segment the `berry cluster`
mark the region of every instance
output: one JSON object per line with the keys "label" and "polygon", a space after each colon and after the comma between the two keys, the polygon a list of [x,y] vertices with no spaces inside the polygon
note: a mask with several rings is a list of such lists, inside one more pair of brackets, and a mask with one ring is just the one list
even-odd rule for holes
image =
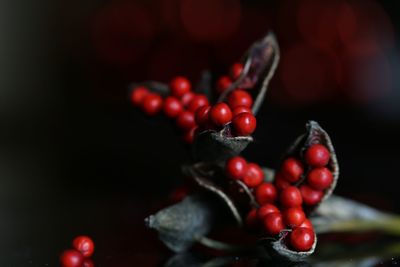
{"label": "berry cluster", "polygon": [[60,262],[62,267],[94,267],[94,263],[90,258],[94,252],[94,243],[90,237],[86,236],[79,236],[74,239],[72,243],[73,249],[64,250],[60,257]]}
{"label": "berry cluster", "polygon": [[230,87],[234,80],[237,80],[241,74],[243,70],[244,66],[240,63],[235,63],[231,66],[230,70],[229,75],[224,75],[218,78],[216,85],[216,89],[218,94],[220,94]]}

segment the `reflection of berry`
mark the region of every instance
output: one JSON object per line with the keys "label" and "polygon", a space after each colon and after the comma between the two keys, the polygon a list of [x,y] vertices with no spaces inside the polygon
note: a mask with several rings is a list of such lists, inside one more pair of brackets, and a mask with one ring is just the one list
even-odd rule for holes
{"label": "reflection of berry", "polygon": [[150,116],[156,115],[162,109],[163,101],[163,100],[160,95],[154,93],[150,93],[144,97],[142,105],[143,112]]}
{"label": "reflection of berry", "polygon": [[309,251],[314,243],[314,239],[315,239],[314,233],[312,229],[302,227],[298,227],[293,230],[290,234],[290,244],[293,249],[297,251]]}
{"label": "reflection of berry", "polygon": [[247,186],[251,188],[256,187],[262,183],[264,179],[264,175],[263,171],[260,167],[260,166],[254,163],[248,163],[246,171],[243,177],[243,181]]}
{"label": "reflection of berry", "polygon": [[140,86],[135,88],[134,88],[131,93],[131,101],[134,106],[141,106],[145,96],[149,94],[149,90],[145,87],[144,86]]}
{"label": "reflection of berry", "polygon": [[268,203],[263,205],[257,210],[257,217],[262,220],[263,219],[269,214],[272,213],[278,213],[280,212],[278,208],[275,205]]}
{"label": "reflection of berry", "polygon": [[293,207],[286,209],[283,213],[283,218],[286,225],[293,228],[294,227],[300,226],[304,221],[306,218],[305,214],[302,209],[303,208],[297,207]]}
{"label": "reflection of berry", "polygon": [[181,76],[178,76],[171,80],[170,85],[171,94],[179,98],[183,96],[183,95],[191,90],[191,85],[190,81],[186,78]]}
{"label": "reflection of berry", "polygon": [[68,250],[66,250],[61,254],[60,258],[60,262],[62,267],[82,267],[83,261],[84,261],[84,257],[81,253],[76,250],[72,249]]}
{"label": "reflection of berry", "polygon": [[228,97],[228,102],[229,106],[233,109],[239,106],[245,106],[250,108],[252,106],[253,102],[253,100],[250,94],[243,90],[235,90],[231,92]]}
{"label": "reflection of berry", "polygon": [[314,167],[322,167],[328,164],[330,157],[330,153],[328,149],[324,146],[320,144],[316,144],[307,149],[304,156],[306,162],[310,165]]}
{"label": "reflection of berry", "polygon": [[217,104],[211,107],[210,114],[210,118],[214,125],[219,126],[223,126],[228,123],[232,120],[232,114],[231,110],[227,104],[223,103],[217,103]]}
{"label": "reflection of berry", "polygon": [[230,70],[230,75],[233,80],[234,80],[238,79],[243,70],[244,65],[240,63],[237,63],[233,64]]}
{"label": "reflection of berry", "polygon": [[318,204],[321,200],[323,196],[323,192],[318,190],[314,190],[314,189],[307,185],[301,185],[300,187],[300,191],[305,204],[308,205],[312,206]]}
{"label": "reflection of berry", "polygon": [[225,169],[228,176],[233,179],[242,179],[247,169],[247,163],[245,159],[241,157],[238,156],[230,158],[226,163],[225,168]]}
{"label": "reflection of berry", "polygon": [[296,207],[301,206],[302,202],[302,196],[298,188],[294,186],[289,186],[282,191],[280,197],[281,204],[286,207]]}
{"label": "reflection of berry", "polygon": [[248,113],[240,113],[240,114],[234,117],[232,121],[232,123],[235,133],[240,136],[246,136],[250,135],[255,131],[256,127],[256,119],[252,114]]}
{"label": "reflection of berry", "polygon": [[302,164],[300,161],[292,157],[290,157],[285,160],[282,165],[282,173],[285,179],[286,179],[290,182],[293,183],[299,180],[304,171]]}
{"label": "reflection of berry", "polygon": [[257,187],[255,191],[255,197],[258,203],[261,205],[268,203],[273,203],[276,201],[277,197],[277,192],[275,186],[271,183],[263,183]]}
{"label": "reflection of berry", "polygon": [[266,215],[263,221],[264,224],[264,228],[267,233],[273,236],[274,236],[280,233],[285,227],[283,222],[282,215],[278,212],[274,212]]}
{"label": "reflection of berry", "polygon": [[183,107],[181,103],[177,98],[170,96],[166,98],[164,102],[164,112],[166,116],[170,118],[174,118],[178,116],[183,110]]}
{"label": "reflection of berry", "polygon": [[75,238],[72,243],[74,248],[79,251],[81,252],[84,257],[90,257],[93,255],[94,251],[94,243],[91,238],[90,238],[87,236],[79,236]]}
{"label": "reflection of berry", "polygon": [[308,184],[312,187],[317,190],[323,190],[327,188],[332,184],[333,178],[332,174],[330,170],[324,167],[320,167],[322,168],[316,168],[312,170],[308,173],[307,178]]}

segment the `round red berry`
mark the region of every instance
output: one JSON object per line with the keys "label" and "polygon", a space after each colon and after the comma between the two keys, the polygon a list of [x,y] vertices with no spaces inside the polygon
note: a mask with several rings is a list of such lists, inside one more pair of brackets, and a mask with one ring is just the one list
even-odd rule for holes
{"label": "round red berry", "polygon": [[186,93],[181,97],[181,100],[180,98],[182,104],[185,108],[188,107],[188,106],[195,96],[195,95],[196,94],[191,91]]}
{"label": "round red berry", "polygon": [[256,187],[262,183],[264,179],[264,173],[260,166],[254,163],[248,163],[247,166],[245,173],[243,177],[243,181],[247,186],[251,188]]}
{"label": "round red berry", "polygon": [[301,177],[304,172],[303,166],[301,162],[297,159],[290,157],[285,160],[282,165],[281,171],[285,179],[292,183],[297,182]]}
{"label": "round red berry", "polygon": [[275,205],[268,203],[263,205],[257,210],[257,214],[258,218],[263,220],[269,213],[278,213],[280,212],[278,208]]}
{"label": "round red berry", "polygon": [[280,191],[281,191],[286,188],[292,185],[283,177],[283,176],[279,171],[275,176],[274,184],[275,184],[277,190]]}
{"label": "round red berry", "polygon": [[309,219],[305,219],[304,222],[298,227],[303,227],[308,228],[313,230],[313,226],[310,220]]}
{"label": "round red berry", "polygon": [[237,89],[230,93],[228,97],[228,102],[229,106],[233,109],[239,106],[245,106],[251,108],[252,104],[253,104],[253,100],[250,94],[247,92],[243,90]]}
{"label": "round red berry", "polygon": [[223,102],[215,104],[212,108],[211,106],[210,114],[210,118],[214,125],[219,126],[223,126],[230,122],[232,119],[232,114],[231,110],[227,104]]}
{"label": "round red berry", "polygon": [[232,81],[229,76],[222,76],[218,79],[217,83],[216,88],[217,86],[217,93],[220,94],[226,90],[232,83]]}
{"label": "round red berry", "polygon": [[272,183],[263,183],[257,187],[255,191],[255,195],[257,202],[261,205],[268,203],[272,203],[276,201],[277,197],[277,191],[275,187]]}
{"label": "round red berry", "polygon": [[90,237],[86,236],[79,236],[75,238],[72,243],[74,248],[79,251],[81,252],[84,257],[90,257],[93,255],[94,251],[95,248],[94,243]]}
{"label": "round red berry", "polygon": [[309,251],[312,247],[314,243],[315,237],[314,231],[311,229],[302,227],[298,227],[293,230],[290,234],[290,244],[293,249],[297,251]]}
{"label": "round red berry", "polygon": [[306,218],[305,214],[302,209],[303,208],[298,207],[293,207],[286,209],[283,213],[283,218],[286,225],[292,228],[300,226],[305,220]]}
{"label": "round red berry", "polygon": [[150,93],[144,97],[142,105],[142,109],[147,115],[152,116],[157,115],[155,114],[159,113],[162,108],[163,104],[163,100],[161,96],[157,94],[153,93]]}
{"label": "round red berry", "polygon": [[250,135],[255,131],[256,127],[256,119],[252,114],[248,113],[241,113],[233,118],[232,123],[235,133],[240,136],[245,136]]}
{"label": "round red berry", "polygon": [[235,80],[238,79],[241,74],[243,70],[244,65],[240,63],[236,63],[234,64],[233,64],[230,70],[230,75],[234,81]]}
{"label": "round red berry", "polygon": [[178,116],[183,110],[183,107],[181,103],[177,98],[170,96],[166,98],[164,102],[164,111],[165,115],[169,118],[174,118]]}
{"label": "round red berry", "polygon": [[191,85],[190,81],[186,78],[182,76],[178,76],[171,80],[170,85],[171,94],[179,98],[183,96],[183,95],[191,90]]}
{"label": "round red berry", "polygon": [[322,168],[316,168],[312,170],[308,173],[307,178],[308,184],[312,187],[317,190],[323,190],[327,188],[332,184],[333,178],[331,171],[325,167],[320,167]]}
{"label": "round red berry", "polygon": [[285,227],[284,223],[283,222],[282,215],[278,212],[273,212],[266,215],[263,221],[265,231],[270,235],[274,236],[280,233]]}
{"label": "round red berry", "polygon": [[82,265],[82,267],[94,267],[94,264],[92,260],[90,259],[85,259]]}
{"label": "round red berry", "polygon": [[244,113],[248,113],[252,114],[252,110],[248,107],[244,106],[239,106],[235,108],[232,111],[233,116],[240,115],[238,114]]}
{"label": "round red berry", "polygon": [[258,225],[258,221],[259,223],[257,216],[257,209],[254,208],[247,214],[246,219],[246,225],[251,228],[256,228]]}
{"label": "round red berry", "polygon": [[189,193],[189,188],[186,186],[181,186],[177,188],[169,195],[169,200],[173,203],[177,203],[183,200]]}
{"label": "round red berry", "polygon": [[239,156],[238,156],[230,158],[226,163],[225,168],[225,169],[228,176],[233,179],[242,179],[246,172],[247,168],[247,161],[243,158]]}
{"label": "round red berry", "polygon": [[281,191],[280,200],[282,205],[288,208],[290,207],[294,207],[301,206],[303,199],[302,201],[302,196],[298,188],[294,186],[290,186]]}
{"label": "round red berry", "polygon": [[188,111],[184,111],[177,117],[176,122],[177,125],[180,129],[185,130],[190,130],[194,127],[196,126],[195,120],[193,112]]}
{"label": "round red berry", "polygon": [[196,113],[195,114],[195,120],[196,122],[200,127],[207,128],[210,122],[209,117],[211,107],[207,105],[208,106],[203,106],[197,109]]}
{"label": "round red berry", "polygon": [[324,146],[320,144],[315,144],[308,148],[305,153],[304,158],[305,156],[305,161],[310,165],[314,167],[322,167],[327,165],[330,159],[330,153],[328,149]]}
{"label": "round red berry", "polygon": [[190,102],[188,108],[188,110],[192,112],[196,112],[198,108],[209,105],[209,103],[208,98],[204,95],[195,95],[191,101]]}
{"label": "round red berry", "polygon": [[196,131],[198,127],[196,126],[195,126],[189,130],[186,130],[183,135],[183,141],[187,144],[192,144],[194,140],[196,133]]}
{"label": "round red berry", "polygon": [[79,251],[72,249],[68,250],[66,250],[61,254],[60,258],[60,262],[62,267],[82,267],[83,261],[84,261],[84,257]]}
{"label": "round red berry", "polygon": [[323,196],[323,192],[318,190],[315,190],[311,187],[307,185],[301,185],[300,188],[299,188],[304,202],[307,206],[308,205],[312,206],[318,204],[321,200]]}
{"label": "round red berry", "polygon": [[147,88],[143,86],[141,86],[134,88],[131,92],[131,101],[133,105],[137,106],[141,106],[143,101],[145,97],[146,96],[150,93],[148,89]]}

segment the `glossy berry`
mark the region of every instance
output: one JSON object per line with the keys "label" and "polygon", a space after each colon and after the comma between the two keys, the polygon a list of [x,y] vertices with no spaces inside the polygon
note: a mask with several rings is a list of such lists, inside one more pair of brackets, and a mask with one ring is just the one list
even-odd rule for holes
{"label": "glossy berry", "polygon": [[232,114],[231,110],[227,104],[220,102],[222,103],[218,103],[211,107],[210,114],[210,119],[214,125],[219,126],[223,126],[228,123],[232,120]]}
{"label": "glossy berry", "polygon": [[246,172],[247,168],[247,161],[243,158],[239,156],[235,156],[237,157],[233,157],[228,160],[227,161],[225,167],[226,174],[232,179],[242,179],[244,176]]}
{"label": "glossy berry", "polygon": [[193,112],[188,111],[184,111],[177,117],[176,122],[177,125],[180,129],[185,130],[190,130],[194,127],[196,126],[195,120]]}
{"label": "glossy berry", "polygon": [[218,95],[219,94],[220,94],[226,90],[232,83],[232,81],[229,76],[221,76],[218,80],[216,86]]}
{"label": "glossy berry", "polygon": [[246,136],[250,135],[255,131],[257,123],[256,124],[256,119],[252,114],[248,113],[241,113],[233,118],[232,123],[235,133],[239,136]]}
{"label": "glossy berry", "polygon": [[301,176],[304,172],[303,166],[300,160],[290,157],[283,162],[281,170],[283,177],[287,180],[292,183],[297,182],[301,177]]}
{"label": "glossy berry", "polygon": [[311,229],[302,227],[298,227],[293,230],[290,234],[289,241],[291,247],[296,251],[309,251],[312,247],[314,243],[315,237],[314,231]]}
{"label": "glossy berry", "polygon": [[197,128],[199,127],[195,126],[189,130],[185,130],[185,132],[184,132],[182,137],[184,142],[187,144],[192,144],[194,140]]}
{"label": "glossy berry", "polygon": [[313,230],[313,226],[310,220],[309,219],[305,219],[304,222],[298,227],[303,227],[308,228]]}
{"label": "glossy berry", "polygon": [[284,209],[283,215],[284,223],[288,226],[292,228],[300,226],[305,220],[306,218],[305,214],[302,209],[301,207],[292,207],[285,210]]}
{"label": "glossy berry", "polygon": [[197,109],[196,113],[195,114],[195,120],[198,126],[199,125],[200,127],[207,128],[210,122],[209,116],[211,108],[211,107],[207,105],[208,106],[203,106]]}
{"label": "glossy berry", "polygon": [[134,88],[131,92],[131,96],[130,94],[132,104],[135,106],[141,106],[143,101],[145,97],[146,96],[150,93],[148,89],[147,88],[143,86],[141,86]]}
{"label": "glossy berry", "polygon": [[253,104],[253,100],[250,94],[243,90],[237,89],[230,93],[228,97],[228,102],[229,106],[233,109],[239,106],[245,106],[251,108],[252,104]]}
{"label": "glossy berry", "polygon": [[278,191],[281,191],[286,188],[292,185],[287,181],[279,171],[275,176],[275,180],[274,181],[275,186]]}
{"label": "glossy berry", "polygon": [[82,265],[82,267],[93,267],[95,266],[92,260],[90,259],[85,259]]}
{"label": "glossy berry", "polygon": [[62,267],[82,267],[82,266],[84,259],[84,257],[79,251],[72,249],[68,250],[66,250],[61,254],[60,259],[60,263]]}
{"label": "glossy berry", "polygon": [[174,96],[179,98],[183,96],[183,95],[191,90],[191,85],[190,81],[186,78],[182,76],[178,76],[171,80],[170,85],[171,94]]}
{"label": "glossy berry", "polygon": [[299,187],[304,203],[307,205],[312,206],[318,204],[321,200],[323,196],[323,192],[318,190],[313,189],[313,188],[308,185],[301,185],[300,188]]}
{"label": "glossy berry", "polygon": [[265,230],[269,235],[274,236],[280,233],[285,227],[285,226],[283,222],[282,215],[278,212],[274,212],[266,215],[263,221]]}
{"label": "glossy berry", "polygon": [[270,213],[278,213],[280,212],[278,208],[275,205],[268,203],[263,205],[257,210],[257,217],[262,220]]}
{"label": "glossy berry", "polygon": [[181,97],[181,100],[180,98],[182,104],[185,108],[188,107],[188,106],[195,96],[195,95],[196,94],[191,91],[186,93]]}
{"label": "glossy berry", "polygon": [[178,116],[183,110],[183,107],[181,102],[176,98],[174,97],[170,96],[166,98],[164,102],[164,114],[169,118],[174,118]]}
{"label": "glossy berry", "polygon": [[192,112],[196,112],[198,108],[209,105],[209,103],[208,99],[205,95],[201,95],[195,95],[191,101],[190,102],[188,108],[188,110]]}
{"label": "glossy berry", "polygon": [[254,163],[249,163],[248,162],[246,171],[243,177],[243,181],[248,187],[252,188],[256,187],[262,183],[264,179],[264,175],[263,171],[260,167],[260,166]]}
{"label": "glossy berry", "polygon": [[312,170],[308,173],[307,178],[308,184],[312,187],[317,190],[323,190],[327,188],[332,184],[333,178],[332,174],[330,170],[324,167],[320,167],[322,168],[316,168]]}
{"label": "glossy berry", "polygon": [[255,197],[258,203],[261,205],[268,203],[273,203],[276,201],[277,197],[277,191],[275,187],[272,183],[262,183],[262,184],[258,186],[255,190]]}
{"label": "glossy berry", "polygon": [[235,63],[235,65],[234,63],[230,69],[230,75],[233,80],[234,80],[238,79],[243,70],[243,64],[239,63]]}
{"label": "glossy berry", "polygon": [[257,209],[254,208],[247,214],[246,219],[246,224],[249,228],[253,228],[253,229],[257,227],[259,222],[257,216]]}
{"label": "glossy berry", "polygon": [[73,247],[78,251],[81,252],[84,257],[90,257],[93,255],[95,247],[94,248],[94,243],[90,237],[86,236],[79,236],[75,238],[72,243]]}
{"label": "glossy berry", "polygon": [[244,113],[248,113],[252,114],[252,112],[251,108],[244,106],[239,106],[235,108],[232,111],[233,116],[240,115],[238,114]]}
{"label": "glossy berry", "polygon": [[161,111],[163,104],[163,100],[161,96],[157,94],[153,93],[150,93],[144,97],[142,105],[142,109],[146,115],[153,116],[157,114]]}
{"label": "glossy berry", "polygon": [[320,144],[316,144],[311,146],[311,147],[307,149],[304,155],[305,161],[310,165],[314,167],[322,167],[327,165],[330,159],[330,153],[328,149],[324,146]]}
{"label": "glossy berry", "polygon": [[302,201],[302,196],[298,188],[294,186],[290,186],[281,191],[280,200],[281,204],[287,208],[292,207],[296,207],[301,206],[303,199]]}

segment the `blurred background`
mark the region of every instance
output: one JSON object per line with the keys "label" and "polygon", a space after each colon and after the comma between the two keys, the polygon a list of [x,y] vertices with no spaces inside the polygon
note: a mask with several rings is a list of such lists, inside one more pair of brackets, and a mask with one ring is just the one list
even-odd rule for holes
{"label": "blurred background", "polygon": [[330,134],[336,148],[341,168],[341,176],[336,192],[389,211],[400,212],[399,175],[400,98],[399,13],[396,2],[391,0],[347,0],[312,1],[304,0],[269,1],[209,0],[146,0],[30,1],[0,1],[0,263],[4,266],[56,266],[59,253],[69,246],[73,237],[80,234],[92,235],[97,245],[96,266],[159,266],[169,255],[153,234],[144,229],[143,218],[159,208],[163,199],[182,181],[179,165],[189,160],[189,154],[169,122],[162,117],[148,119],[130,105],[127,97],[129,82],[152,80],[167,82],[176,75],[185,75],[195,83],[204,69],[209,69],[216,77],[227,72],[230,65],[239,59],[248,46],[269,31],[275,32],[281,47],[281,62],[259,115],[255,141],[245,152],[246,157],[264,166],[277,167],[282,153],[291,141],[302,132],[307,119],[317,120]]}

